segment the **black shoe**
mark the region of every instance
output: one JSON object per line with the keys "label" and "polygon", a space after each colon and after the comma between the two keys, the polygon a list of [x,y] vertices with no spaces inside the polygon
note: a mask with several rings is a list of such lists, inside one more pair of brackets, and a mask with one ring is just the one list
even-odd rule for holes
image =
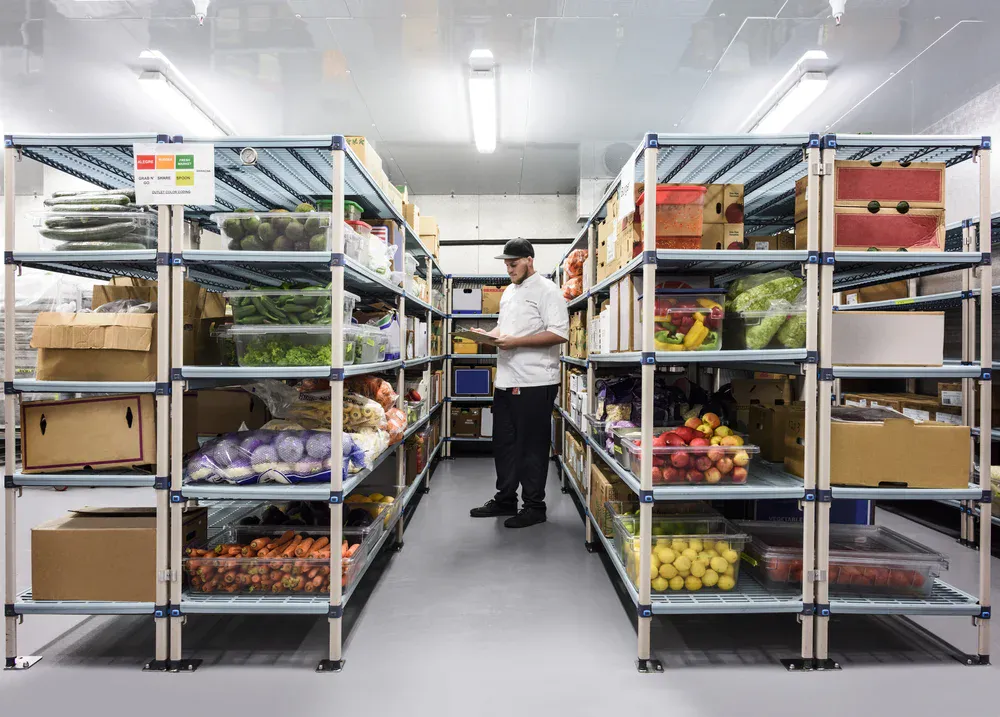
{"label": "black shoe", "polygon": [[491,499],[482,506],[472,509],[470,512],[471,517],[480,518],[508,516],[514,516],[518,513],[516,503],[508,504],[503,504]]}
{"label": "black shoe", "polygon": [[536,524],[546,522],[546,513],[544,509],[524,508],[514,516],[507,519],[504,523],[505,527],[510,528],[521,528],[530,526]]}

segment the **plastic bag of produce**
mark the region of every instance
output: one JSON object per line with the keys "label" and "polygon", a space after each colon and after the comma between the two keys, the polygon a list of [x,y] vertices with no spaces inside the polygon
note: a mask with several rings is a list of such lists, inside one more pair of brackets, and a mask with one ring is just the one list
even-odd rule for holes
{"label": "plastic bag of produce", "polygon": [[377,274],[387,278],[390,276],[392,252],[387,243],[374,233],[369,236],[369,261],[368,268]]}
{"label": "plastic bag of produce", "polygon": [[393,389],[391,384],[385,380],[376,376],[367,375],[348,378],[345,383],[345,389],[353,393],[375,400],[387,411],[394,407],[398,399],[398,395]]}
{"label": "plastic bag of produce", "polygon": [[743,311],[760,311],[768,309],[770,300],[783,299],[790,302],[796,298],[802,286],[802,279],[795,277],[789,272],[785,270],[777,270],[770,272],[752,275],[738,280],[730,284],[727,294],[727,308],[738,312]]}
{"label": "plastic bag of produce", "polygon": [[117,313],[144,314],[157,313],[157,302],[146,302],[136,299],[122,299],[103,304],[92,311],[95,313]]}
{"label": "plastic bag of produce", "polygon": [[770,301],[769,307],[765,311],[739,312],[744,322],[744,331],[745,349],[758,350],[766,348],[778,332],[788,321],[792,306],[788,301],[782,300]]}
{"label": "plastic bag of produce", "polygon": [[408,424],[406,413],[402,410],[398,408],[391,408],[386,413],[387,429],[389,433],[390,446],[402,441],[405,430]]}
{"label": "plastic bag of produce", "polygon": [[804,348],[806,344],[807,312],[807,294],[804,286],[793,304],[792,311],[787,319],[777,332],[777,340],[784,348]]}
{"label": "plastic bag of produce", "polygon": [[574,299],[582,294],[582,277],[576,276],[578,277],[569,278],[563,288],[563,297],[568,301]]}
{"label": "plastic bag of produce", "polygon": [[[186,463],[184,481],[192,483],[204,482],[242,484],[269,483],[297,484],[329,481],[332,458],[330,433],[325,431],[293,430],[281,431],[258,430],[224,435],[208,442],[190,457]],[[341,464],[345,477],[350,463],[359,456],[355,446],[345,444],[345,461]]]}
{"label": "plastic bag of produce", "polygon": [[562,266],[564,274],[568,278],[581,277],[584,265],[588,255],[588,251],[584,249],[577,249],[569,253],[564,261]]}
{"label": "plastic bag of produce", "polygon": [[355,394],[345,394],[343,404],[343,430],[349,432],[359,431],[363,429],[386,429],[386,415],[384,409],[376,402],[371,399]]}
{"label": "plastic bag of produce", "polygon": [[389,434],[384,430],[365,429],[351,434],[351,437],[363,455],[363,462],[356,468],[353,460],[350,472],[357,472],[364,468],[371,468],[375,459],[389,447]]}

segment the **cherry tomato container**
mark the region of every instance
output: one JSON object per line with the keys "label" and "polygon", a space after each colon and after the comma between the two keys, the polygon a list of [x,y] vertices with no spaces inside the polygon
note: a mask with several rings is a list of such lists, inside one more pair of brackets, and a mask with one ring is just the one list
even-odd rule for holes
{"label": "cherry tomato container", "polygon": [[[701,245],[706,187],[694,185],[656,185],[656,249],[700,249]],[[636,203],[636,210],[643,223],[643,232],[645,232],[643,209],[646,192],[642,192]]]}
{"label": "cherry tomato container", "polygon": [[[655,298],[654,319],[656,324],[654,331],[654,345],[656,351],[691,351],[722,350],[725,290],[708,288],[673,288],[656,290]],[[644,297],[639,297],[640,309]]]}
{"label": "cherry tomato container", "polygon": [[[830,526],[829,582],[831,594],[909,597],[926,597],[931,594],[934,580],[949,568],[947,557],[885,527],[835,524]],[[751,536],[744,559],[751,571],[766,587],[781,588],[797,587],[802,581],[802,549],[803,533],[801,524],[774,522],[748,522],[738,525]]]}

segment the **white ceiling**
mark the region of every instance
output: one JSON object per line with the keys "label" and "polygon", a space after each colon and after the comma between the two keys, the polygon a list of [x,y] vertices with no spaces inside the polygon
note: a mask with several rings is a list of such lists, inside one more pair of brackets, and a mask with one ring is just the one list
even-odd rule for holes
{"label": "white ceiling", "polygon": [[[161,50],[210,98],[242,135],[363,133],[373,139],[394,182],[406,182],[415,193],[575,193],[584,156],[585,174],[612,142],[635,143],[645,131],[731,133],[803,51],[824,48],[832,63],[829,91],[788,130],[893,133],[917,133],[1000,80],[1000,2],[993,0],[848,0],[843,26],[834,27],[826,0],[324,0],[213,0],[204,27],[198,27],[190,0],[0,0],[0,118],[5,132],[182,132],[167,115],[147,102],[136,81],[136,58],[142,49]],[[494,155],[478,155],[472,143],[465,78],[468,53],[479,46],[492,50],[499,67],[499,147]]]}

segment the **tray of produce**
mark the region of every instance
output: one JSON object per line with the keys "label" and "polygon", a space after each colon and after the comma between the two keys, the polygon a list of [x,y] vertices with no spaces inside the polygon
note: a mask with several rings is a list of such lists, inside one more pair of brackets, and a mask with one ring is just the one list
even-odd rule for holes
{"label": "tray of produce", "polygon": [[[212,593],[254,593],[269,594],[306,593],[328,593],[330,589],[330,555],[329,529],[286,529],[281,526],[236,526],[221,532],[205,543],[186,547],[183,568],[187,588],[193,592]],[[365,528],[344,528],[344,541],[340,548],[343,561],[342,585],[346,587],[351,583],[377,539],[378,526],[373,524]]]}
{"label": "tray of produce", "polygon": [[395,486],[369,486],[366,483],[365,488],[369,493],[359,492],[352,493],[344,500],[344,515],[345,525],[351,526],[366,527],[375,523],[387,530],[391,525],[398,511],[398,499],[405,488],[401,489]]}
{"label": "tray of produce", "polygon": [[[331,321],[331,297],[330,286],[299,289],[287,289],[261,288],[257,289],[225,292],[224,296],[232,307],[235,325],[257,325],[261,324],[276,325],[329,325]],[[345,323],[349,324],[359,297],[353,293],[344,291],[344,315]]]}
{"label": "tray of produce", "polygon": [[[237,360],[240,366],[265,366],[269,367],[292,366],[329,366],[331,361],[331,332],[329,326],[306,325],[234,325],[230,330],[229,334],[236,344]],[[356,355],[350,347],[353,342],[345,341],[345,364],[350,357],[352,363],[356,362]]]}
{"label": "tray of produce", "polygon": [[[931,594],[934,579],[948,569],[948,558],[886,527],[832,524],[830,528],[829,579],[831,593],[840,594],[926,597]],[[750,569],[765,586],[778,587],[802,583],[802,527],[800,523],[748,522],[738,524],[751,536],[744,558]]]}
{"label": "tray of produce", "polygon": [[728,349],[746,349],[751,350],[804,348],[806,335],[806,305],[793,305],[786,302],[775,302],[770,309],[759,311],[731,312],[728,316],[725,333],[725,340]]}
{"label": "tray of produce", "polygon": [[312,204],[302,203],[292,212],[280,209],[266,212],[257,212],[247,209],[240,209],[230,213],[214,213],[211,218],[227,241],[227,248],[232,251],[330,251],[332,244],[330,229],[332,214],[328,212],[316,212]]}
{"label": "tray of produce", "polygon": [[682,351],[721,350],[725,311],[722,303],[726,290],[705,288],[656,289],[654,315],[655,324],[654,343],[656,351]]}
{"label": "tray of produce", "polygon": [[[739,581],[740,557],[748,537],[741,529],[720,516],[699,516],[653,515],[652,524],[655,535],[652,541],[650,577],[652,592],[690,592],[713,591],[729,592],[735,589]],[[636,523],[628,517],[612,513],[614,541],[627,573],[638,589],[640,541]]]}
{"label": "tray of produce", "polygon": [[50,206],[46,211],[29,213],[31,223],[41,238],[39,247],[44,250],[67,251],[121,251],[155,249],[157,245],[157,217],[155,213],[146,211],[145,206],[105,204],[106,197],[101,197],[101,204],[71,204]]}
{"label": "tray of produce", "polygon": [[[760,451],[758,446],[745,444],[744,438],[721,423],[717,414],[707,413],[702,418],[692,417],[683,425],[655,434],[651,445],[653,485],[665,485],[681,483],[730,484],[742,484],[747,482],[750,461]],[[628,469],[638,477],[641,469],[642,451],[641,439],[622,436],[623,450],[628,453]]]}

